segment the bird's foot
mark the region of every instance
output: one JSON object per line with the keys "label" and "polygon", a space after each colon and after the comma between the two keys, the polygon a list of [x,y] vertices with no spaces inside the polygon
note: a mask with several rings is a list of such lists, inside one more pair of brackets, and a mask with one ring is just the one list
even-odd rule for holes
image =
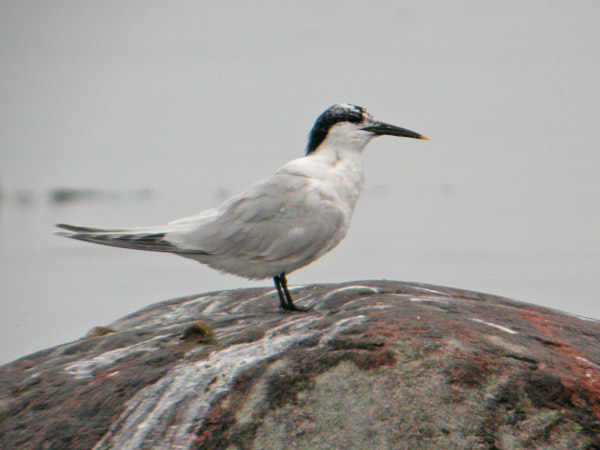
{"label": "bird's foot", "polygon": [[280,307],[283,313],[284,312],[310,312],[312,308],[297,306],[293,304],[289,305],[289,304],[284,307],[282,306]]}

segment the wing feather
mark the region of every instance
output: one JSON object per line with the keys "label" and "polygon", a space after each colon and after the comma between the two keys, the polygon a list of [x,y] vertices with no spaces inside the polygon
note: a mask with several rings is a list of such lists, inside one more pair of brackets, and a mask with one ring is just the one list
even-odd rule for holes
{"label": "wing feather", "polygon": [[330,200],[324,200],[315,187],[312,181],[305,177],[284,173],[277,173],[262,182],[252,186],[227,200],[215,210],[208,220],[206,214],[198,222],[198,226],[192,226],[193,218],[188,221],[187,226],[175,230],[165,238],[182,249],[199,250],[214,256],[237,258],[253,261],[276,261],[284,259],[301,259],[319,252],[330,244],[342,226],[345,213]]}

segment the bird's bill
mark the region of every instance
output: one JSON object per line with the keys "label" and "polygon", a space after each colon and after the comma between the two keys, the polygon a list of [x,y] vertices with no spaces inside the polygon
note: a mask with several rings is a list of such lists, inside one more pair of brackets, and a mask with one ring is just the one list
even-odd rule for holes
{"label": "bird's bill", "polygon": [[418,139],[425,140],[430,140],[424,136],[420,134],[403,128],[381,122],[377,124],[363,128],[363,130],[371,132],[377,135],[387,135],[405,137]]}

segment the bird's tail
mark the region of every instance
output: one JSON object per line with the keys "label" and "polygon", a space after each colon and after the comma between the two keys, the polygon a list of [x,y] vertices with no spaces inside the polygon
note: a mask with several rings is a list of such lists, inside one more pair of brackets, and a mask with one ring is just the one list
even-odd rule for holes
{"label": "bird's tail", "polygon": [[140,228],[108,229],[102,229],[76,226],[64,224],[58,224],[55,226],[68,231],[64,232],[57,232],[56,234],[62,236],[78,240],[111,246],[150,251],[177,253],[182,253],[178,247],[165,239],[168,230],[164,227]]}

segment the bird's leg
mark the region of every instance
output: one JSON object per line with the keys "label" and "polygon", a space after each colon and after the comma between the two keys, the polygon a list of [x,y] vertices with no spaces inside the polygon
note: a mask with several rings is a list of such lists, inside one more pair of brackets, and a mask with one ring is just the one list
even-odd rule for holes
{"label": "bird's leg", "polygon": [[293,311],[298,311],[305,312],[310,311],[306,308],[299,307],[293,304],[292,298],[287,286],[287,280],[284,272],[278,275],[287,303],[285,307],[283,306],[281,307]]}
{"label": "bird's leg", "polygon": [[287,309],[287,305],[283,290],[282,289],[280,276],[278,275],[273,278],[274,283],[279,297],[280,303],[280,308],[285,309]]}

